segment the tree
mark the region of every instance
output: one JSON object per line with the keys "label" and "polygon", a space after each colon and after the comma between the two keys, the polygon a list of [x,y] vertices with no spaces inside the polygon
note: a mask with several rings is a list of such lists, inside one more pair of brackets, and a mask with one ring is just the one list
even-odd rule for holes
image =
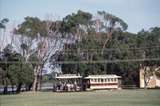
{"label": "tree", "polygon": [[1,44],[0,47],[0,51],[2,51],[2,50],[4,47],[5,40],[4,42],[5,38],[5,34],[6,28],[6,23],[10,22],[9,21],[9,19],[7,18],[3,18],[5,19],[0,20],[0,31],[2,28],[3,32],[4,33],[0,33],[3,35],[0,36],[0,40]]}
{"label": "tree", "polygon": [[[32,17],[26,17],[24,22],[20,25],[19,26],[17,30],[16,29],[16,34],[19,34],[23,37],[21,38],[25,38],[27,42],[23,42],[21,43],[22,53],[24,56],[27,53],[29,53],[29,50],[37,49],[32,53],[36,53],[36,55],[39,60],[35,66],[34,69],[34,77],[33,86],[32,88],[34,92],[37,88],[36,86],[37,86],[38,77],[39,73],[43,66],[40,65],[42,64],[38,62],[41,61],[42,61],[42,57],[43,57],[45,53],[46,52],[43,52],[47,50],[46,45],[46,39],[47,33],[45,25],[46,24],[39,19],[35,17],[36,18]],[[37,42],[36,43],[36,47],[34,48],[31,47],[33,47],[33,41]],[[27,57],[31,57],[29,56],[32,54],[30,54],[25,58],[27,63],[29,58],[28,59]],[[29,42],[30,44],[26,43]],[[32,49],[28,49],[31,48],[32,48]],[[23,39],[21,40],[23,41]]]}
{"label": "tree", "polygon": [[[61,42],[63,46],[63,42],[62,38],[65,36],[62,36],[61,27],[62,22],[60,21],[54,21],[48,20],[42,21],[39,19],[35,17],[26,17],[24,22],[20,25],[16,32],[16,34],[19,34],[25,38],[31,40],[30,42],[33,42],[33,45],[31,46],[28,45],[27,43],[20,43],[22,44],[21,46],[24,53],[29,53],[28,50],[32,51],[34,52],[27,57],[33,56],[32,55],[37,58],[37,61],[33,62],[31,60],[31,64],[32,62],[34,66],[34,79],[32,88],[34,92],[35,91],[36,91],[40,82],[40,77],[45,64],[48,62],[50,62],[49,60],[52,55],[57,51],[62,50],[57,48],[61,47]],[[28,60],[25,61],[29,61],[29,57]],[[30,46],[30,49],[29,48]]]}
{"label": "tree", "polygon": [[145,60],[141,62],[140,68],[145,71],[144,72],[143,74],[144,76],[145,87],[143,88],[147,88],[148,84],[150,80],[150,77],[156,74],[156,75],[160,75],[157,73],[159,73],[159,69],[158,67],[160,66],[160,62],[159,60],[157,61],[146,60],[146,59],[151,58],[151,59],[158,58],[160,57],[159,51],[160,53],[160,46],[159,48],[160,42],[160,35],[159,37],[160,32],[160,28],[156,27],[154,28],[152,28],[148,31],[143,30],[138,33],[137,40],[138,38],[137,46],[143,48],[141,51],[141,58],[142,58]]}
{"label": "tree", "polygon": [[[64,51],[56,54],[61,54],[56,57],[60,57],[61,58],[57,58],[56,61],[63,61],[63,59],[67,59],[72,58],[74,60],[78,61],[80,58],[81,53],[78,51],[82,48],[81,47],[77,42],[80,42],[85,39],[92,28],[92,14],[80,10],[76,13],[73,13],[69,15],[67,15],[64,19],[63,17],[62,26],[62,33],[63,31],[66,37],[66,40],[64,44]],[[62,67],[66,67],[62,69],[64,74],[69,72],[72,73],[81,73],[81,69],[77,71],[76,71],[78,67],[81,67],[79,63],[79,65],[73,64],[62,64]],[[65,56],[67,55],[64,55],[69,53],[74,52],[74,55],[69,55],[66,57]],[[74,47],[74,49],[71,48]],[[85,64],[82,65],[85,66]],[[68,71],[67,69],[68,66]],[[55,57],[54,55],[53,57]],[[65,58],[63,58],[64,56]]]}
{"label": "tree", "polygon": [[1,77],[0,77],[2,82],[1,83],[3,86],[4,84],[4,94],[8,93],[7,92],[7,89],[8,85],[12,85],[12,89],[16,84],[17,89],[17,93],[19,93],[21,89],[22,84],[23,85],[26,85],[26,87],[29,87],[30,84],[32,84],[33,78],[33,69],[31,65],[27,63],[24,63],[24,59],[23,56],[15,51],[14,51],[12,46],[11,45],[7,45],[4,49],[2,55],[2,57],[0,59],[1,61],[0,66]]}
{"label": "tree", "polygon": [[11,45],[7,45],[4,49],[2,53],[1,51],[0,63],[1,61],[0,65],[1,69],[1,76],[0,74],[1,78],[0,76],[1,79],[0,79],[2,82],[2,84],[4,87],[3,93],[6,94],[8,91],[8,86],[10,82],[9,82],[8,67],[9,65],[7,63],[8,60],[11,56],[12,51],[11,48],[12,50]]}
{"label": "tree", "polygon": [[107,33],[107,37],[103,45],[103,47],[101,52],[103,55],[103,52],[108,41],[112,39],[112,36],[114,32],[119,31],[125,31],[127,29],[128,25],[121,19],[120,18],[113,15],[105,12],[106,11],[98,11],[97,13],[100,18],[101,19],[97,19],[101,21],[98,22],[99,28],[99,30],[104,31],[108,32]]}
{"label": "tree", "polygon": [[33,68],[30,64],[23,63],[22,61],[17,61],[17,63],[15,63],[9,66],[9,72],[10,80],[12,85],[16,85],[17,87],[16,93],[17,92],[18,94],[21,90],[22,85],[25,85],[26,86],[26,90],[30,90],[31,86],[30,86],[32,83],[34,77]]}

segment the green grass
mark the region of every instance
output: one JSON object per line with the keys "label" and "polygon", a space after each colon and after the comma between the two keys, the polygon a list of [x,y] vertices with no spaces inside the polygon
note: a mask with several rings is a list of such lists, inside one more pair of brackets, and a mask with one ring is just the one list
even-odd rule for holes
{"label": "green grass", "polygon": [[0,106],[160,106],[160,90],[114,90],[116,91],[98,90],[100,91],[85,92],[81,92],[63,93],[43,92],[39,92],[35,93],[29,92],[23,93],[16,95],[0,95]]}

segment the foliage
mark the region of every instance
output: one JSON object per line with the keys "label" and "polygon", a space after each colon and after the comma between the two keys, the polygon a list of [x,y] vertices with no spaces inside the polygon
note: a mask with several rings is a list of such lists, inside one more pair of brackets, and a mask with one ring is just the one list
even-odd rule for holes
{"label": "foliage", "polygon": [[8,18],[3,18],[5,19],[0,20],[0,29],[5,29],[6,28],[5,24],[10,21],[9,20]]}
{"label": "foliage", "polygon": [[62,26],[63,30],[63,31],[67,32],[71,33],[69,32],[73,33],[77,33],[77,29],[81,29],[84,30],[82,26],[89,26],[90,22],[91,24],[92,15],[90,13],[79,10],[77,13],[78,14],[72,13],[71,15],[67,15],[64,19],[63,17],[63,28]]}
{"label": "foliage", "polygon": [[36,17],[26,17],[24,22],[20,25],[18,27],[18,31],[17,29],[15,33],[30,37],[33,37],[34,38],[40,35],[41,36],[46,36],[47,34],[46,25],[47,24]]}
{"label": "foliage", "polygon": [[33,79],[33,69],[31,65],[26,63],[23,63],[24,59],[21,55],[12,50],[12,46],[10,45],[9,45],[2,51],[5,51],[1,54],[3,55],[0,60],[1,60],[0,66],[1,68],[0,72],[1,72],[0,78],[1,78],[0,80],[2,81],[1,84],[5,86],[11,85],[15,85],[18,86],[19,84],[23,84],[27,86],[32,83]]}

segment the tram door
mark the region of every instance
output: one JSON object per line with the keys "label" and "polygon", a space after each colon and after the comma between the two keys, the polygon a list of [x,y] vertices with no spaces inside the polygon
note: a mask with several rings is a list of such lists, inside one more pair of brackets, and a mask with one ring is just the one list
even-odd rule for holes
{"label": "tram door", "polygon": [[84,91],[90,88],[90,80],[88,79],[83,79],[82,82],[82,87],[83,91]]}

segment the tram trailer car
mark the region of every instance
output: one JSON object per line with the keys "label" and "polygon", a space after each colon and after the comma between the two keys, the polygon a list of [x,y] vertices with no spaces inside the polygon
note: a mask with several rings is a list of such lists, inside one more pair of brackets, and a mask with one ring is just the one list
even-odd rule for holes
{"label": "tram trailer car", "polygon": [[85,77],[87,84],[88,85],[89,85],[87,89],[92,89],[90,90],[99,89],[120,89],[121,87],[121,76],[113,75],[90,75],[87,77]]}

